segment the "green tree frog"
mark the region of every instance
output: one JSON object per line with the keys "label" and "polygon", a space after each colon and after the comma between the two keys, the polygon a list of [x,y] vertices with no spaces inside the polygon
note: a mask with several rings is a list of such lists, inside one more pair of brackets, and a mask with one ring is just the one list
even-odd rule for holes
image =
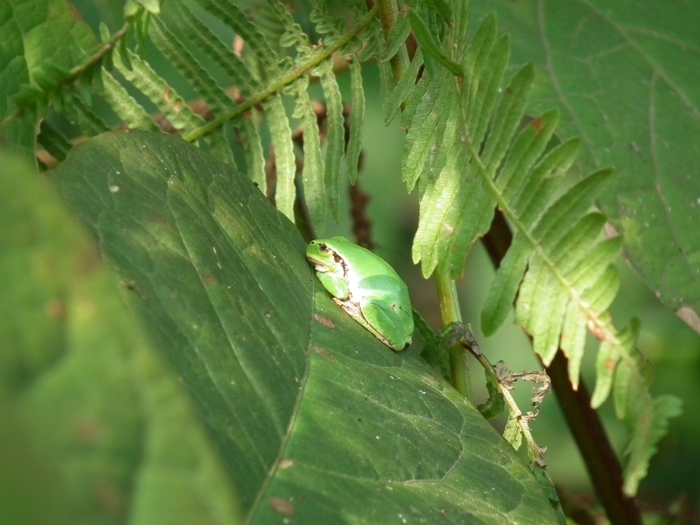
{"label": "green tree frog", "polygon": [[339,305],[353,318],[389,347],[398,351],[405,349],[411,344],[414,327],[414,321],[407,286],[390,265],[382,259],[368,250],[350,242],[344,237],[337,236],[332,238],[314,240],[307,247],[306,256],[314,266],[318,278],[327,291],[333,296],[333,300]]}

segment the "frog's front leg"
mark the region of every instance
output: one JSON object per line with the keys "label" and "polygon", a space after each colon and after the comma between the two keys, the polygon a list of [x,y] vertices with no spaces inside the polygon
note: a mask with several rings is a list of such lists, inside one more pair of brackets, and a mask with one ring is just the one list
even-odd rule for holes
{"label": "frog's front leg", "polygon": [[343,277],[328,273],[320,273],[319,271],[316,275],[324,287],[333,297],[342,300],[349,298],[349,289],[347,283]]}
{"label": "frog's front leg", "polygon": [[[412,337],[411,332],[407,334],[400,315],[385,302],[372,299],[365,299],[360,302],[360,308],[362,316],[357,320],[362,324],[380,340],[395,350],[402,350],[406,348],[410,345]],[[381,327],[381,332],[374,327]]]}

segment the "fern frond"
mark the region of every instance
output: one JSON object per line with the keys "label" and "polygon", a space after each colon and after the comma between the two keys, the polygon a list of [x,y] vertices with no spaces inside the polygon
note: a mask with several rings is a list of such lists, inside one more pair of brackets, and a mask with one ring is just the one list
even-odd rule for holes
{"label": "fern frond", "polygon": [[629,495],[634,495],[641,479],[646,475],[650,459],[656,452],[658,443],[667,432],[669,419],[681,415],[681,401],[675,397],[666,395],[653,398],[650,393],[651,372],[648,364],[634,347],[640,328],[639,321],[634,319],[618,333],[621,345],[616,346],[604,341],[597,357],[597,378],[596,385],[592,398],[592,404],[596,407],[603,403],[612,387],[616,413],[619,418],[624,420],[631,437],[624,453],[627,459],[624,470],[624,492]]}
{"label": "fern frond", "polygon": [[515,319],[533,338],[534,350],[548,366],[560,347],[569,359],[570,380],[576,388],[587,328],[600,341],[598,379],[592,402],[596,407],[604,401],[614,384],[616,411],[631,431],[627,467],[626,490],[632,495],[670,418],[679,412],[673,401],[652,399],[642,364],[635,356],[636,331],[634,325],[618,333],[607,310],[618,290],[619,280],[612,264],[619,257],[620,239],[599,240],[605,219],[600,213],[590,211],[611,176],[609,169],[590,175],[554,199],[564,176],[577,155],[578,141],[568,141],[553,147],[553,138],[559,118],[555,110],[527,122],[524,113],[533,76],[532,66],[525,66],[504,86],[509,52],[508,40],[498,36],[494,17],[487,17],[470,40],[463,57],[453,52],[467,40],[461,32],[465,15],[455,3],[454,19],[438,31],[434,26],[448,11],[411,10],[411,23],[426,59],[426,72],[415,88],[402,121],[408,128],[404,158],[404,176],[409,190],[418,182],[420,191],[420,219],[413,249],[414,260],[421,263],[426,277],[436,270],[459,278],[470,246],[488,230],[496,206],[503,212],[514,232],[512,243],[496,274],[482,312],[482,328],[488,336],[502,324],[515,302]]}
{"label": "fern frond", "polygon": [[[322,232],[325,226],[329,200],[326,195],[326,181],[324,175],[324,161],[322,156],[321,137],[313,104],[307,92],[308,84],[308,77],[296,81],[289,91],[295,98],[295,106],[293,116],[301,119],[303,130],[303,141],[304,159],[302,173],[302,180],[305,198],[312,226],[318,232]],[[308,58],[313,52],[308,37],[294,21],[287,9],[279,1],[271,0],[267,3],[271,13],[274,13],[280,26],[284,29],[284,33],[280,39],[281,44],[285,47],[294,47],[297,52],[297,62]],[[286,187],[282,186],[283,191],[287,191],[291,199],[286,200],[288,206],[292,206],[295,189],[292,176],[285,179]],[[277,103],[273,107],[269,107],[268,111],[278,115],[282,106]],[[283,152],[290,163],[294,160],[292,151],[288,149]],[[282,204],[278,201],[278,207]]]}
{"label": "fern frond", "polygon": [[351,106],[350,115],[348,121],[348,134],[349,136],[345,156],[345,170],[347,174],[348,181],[354,185],[357,179],[358,167],[361,151],[361,135],[364,121],[365,107],[365,101],[361,71],[361,65],[359,57],[355,56],[349,62],[350,74]]}
{"label": "fern frond", "polygon": [[380,62],[386,62],[392,59],[400,50],[404,45],[411,32],[411,27],[408,16],[408,10],[402,10],[397,14],[397,18],[386,39],[386,47],[382,53],[378,58]]}
{"label": "fern frond", "polygon": [[[296,23],[287,9],[277,0],[268,0],[268,4],[269,14],[274,16],[280,28],[275,33],[278,37],[283,47],[290,47],[294,46],[300,55],[308,55],[312,50],[310,44],[309,37],[302,31],[300,26]],[[280,33],[283,36],[279,37]]]}
{"label": "fern frond", "polygon": [[654,398],[646,394],[641,397],[634,393],[636,401],[648,403],[640,410],[635,412],[634,417],[627,418],[632,437],[624,453],[627,459],[624,469],[624,492],[631,497],[637,493],[639,482],[646,476],[650,460],[657,451],[657,443],[668,433],[669,419],[678,416],[682,413],[682,401],[673,396],[665,395]]}
{"label": "fern frond", "polygon": [[101,93],[110,106],[120,119],[131,129],[142,129],[152,131],[158,131],[158,127],[153,121],[147,112],[127,91],[115,78],[112,74],[103,68],[102,75],[103,89]]}
{"label": "fern frond", "polygon": [[114,55],[114,64],[116,69],[126,80],[147,97],[164,116],[174,129],[186,132],[196,129],[204,124],[204,120],[191,109],[184,98],[178,95],[139,55],[128,49],[125,54],[129,57],[128,67],[123,61],[119,54]]}
{"label": "fern frond", "polygon": [[[345,151],[345,132],[342,99],[337,81],[333,72],[333,60],[329,59],[317,67],[313,73],[319,75],[326,104],[327,120],[324,161],[324,178],[326,186],[327,198],[332,217],[337,221],[339,217],[340,183],[339,178]],[[326,45],[331,45],[343,38],[345,31],[341,20],[329,17],[325,11],[325,4],[321,2],[315,2],[310,18],[316,25],[316,30],[323,35]],[[352,39],[348,39],[339,51],[340,56],[345,56],[348,52],[347,46],[351,45]],[[355,75],[360,77],[360,71],[356,68]],[[352,132],[361,131],[353,126]]]}
{"label": "fern frond", "polygon": [[378,67],[380,82],[380,96],[384,110],[385,118],[385,123],[390,122],[389,115],[393,116],[396,113],[390,109],[393,105],[392,98],[392,94],[396,88],[396,83],[391,64],[387,62],[378,61]]}
{"label": "fern frond", "polygon": [[40,132],[38,136],[39,144],[52,156],[58,161],[64,160],[68,152],[72,146],[68,139],[58,130],[47,121],[49,120],[43,120],[40,125]]}
{"label": "fern frond", "polygon": [[332,216],[337,221],[339,217],[339,204],[340,194],[339,175],[344,152],[344,123],[342,99],[338,85],[333,72],[333,60],[327,60],[316,69],[316,73],[320,76],[320,81],[325,97],[327,113],[327,127],[324,160],[324,178],[326,186],[326,195]]}
{"label": "fern frond", "polygon": [[295,103],[294,117],[300,119],[303,130],[304,152],[304,165],[302,171],[302,180],[306,205],[308,209],[310,220],[316,231],[322,231],[326,221],[327,203],[324,175],[324,167],[321,149],[321,143],[316,114],[311,99],[307,90],[309,82],[308,77],[302,77],[293,85],[292,94],[294,95]]}
{"label": "fern frond", "polygon": [[[197,47],[212,58],[228,75],[244,96],[251,97],[260,90],[271,68],[277,71],[277,55],[255,25],[237,8],[227,12],[226,17],[223,21],[243,38],[246,44],[254,53],[261,66],[254,71],[216,39],[203,24],[196,24],[196,18],[190,13],[176,25],[186,30]],[[262,102],[267,120],[272,142],[275,146],[274,166],[277,179],[276,192],[276,202],[279,209],[293,220],[293,205],[296,194],[294,179],[296,171],[296,163],[293,150],[291,127],[280,95],[274,92]],[[265,192],[264,157],[260,135],[252,120],[242,113],[240,118],[232,120],[233,125],[237,127],[243,141],[243,149],[246,154],[246,163],[252,177]],[[199,3],[206,9],[214,13],[219,12],[224,9],[227,2],[205,0]],[[214,111],[215,117],[222,117],[227,111]],[[286,12],[275,11],[281,19]],[[256,112],[253,107],[247,111]]]}
{"label": "fern frond", "polygon": [[[449,74],[440,74],[435,78],[429,81],[426,77],[419,82],[411,96],[411,101],[402,120],[402,126],[408,128],[403,150],[402,169],[403,178],[409,191],[413,190],[418,180],[435,180],[437,174],[444,164],[444,153],[447,148],[441,148],[450,113],[454,109],[451,105],[454,98],[449,96],[443,97],[446,91],[450,91],[449,87],[444,86],[451,81]],[[441,156],[436,158],[436,153]]]}
{"label": "fern frond", "polygon": [[294,219],[294,203],[296,196],[296,190],[294,184],[294,180],[296,172],[296,161],[293,149],[292,134],[291,128],[281,96],[274,93],[265,104],[268,127],[270,131],[272,141],[275,146],[275,171],[277,180],[276,203],[279,210],[292,220]]}
{"label": "fern frond", "polygon": [[[267,3],[259,2],[255,4],[255,9],[250,10],[250,15],[255,26],[277,53],[280,53],[280,48],[287,47],[284,42],[286,37],[289,35],[288,31],[287,18],[291,18],[289,11],[279,0],[268,0]],[[298,27],[298,33],[306,37],[300,27]]]}
{"label": "fern frond", "polygon": [[110,128],[98,114],[79,96],[73,96],[70,104],[66,104],[64,112],[69,119],[78,126],[82,133],[87,136],[94,136],[110,130]]}
{"label": "fern frond", "polygon": [[240,8],[232,0],[197,0],[197,3],[225,24],[234,30],[252,52],[260,66],[258,70],[264,82],[282,73],[279,67],[279,58],[267,40]]}
{"label": "fern frond", "polygon": [[[225,74],[229,82],[237,88],[243,97],[250,97],[259,87],[259,83],[245,63],[204,24],[197,17],[186,5],[180,2],[174,1],[169,4],[166,19],[168,23],[172,28],[183,40],[192,44],[200,54],[210,58]],[[266,193],[265,157],[262,146],[262,140],[256,123],[258,118],[243,118],[232,121],[232,125],[238,132],[242,142],[242,148],[245,158],[247,175],[257,183],[262,192]],[[230,100],[225,100],[227,109],[233,105]],[[251,113],[257,113],[257,109],[251,109]]]}
{"label": "fern frond", "polygon": [[425,53],[430,54],[434,60],[456,76],[463,77],[464,72],[460,64],[450,59],[447,53],[443,51],[441,44],[435,37],[435,33],[434,26],[430,27],[413,9],[409,13],[410,24],[415,36]]}
{"label": "fern frond", "polygon": [[[285,5],[277,0],[270,0],[262,18],[252,20],[231,0],[197,0],[200,6],[234,31],[242,52],[238,55],[209,30],[185,4],[175,0],[162,13],[155,2],[150,9],[135,3],[127,12],[128,27],[134,28],[140,47],[149,39],[207,104],[200,117],[143,58],[128,49],[123,38],[125,32],[112,36],[102,29],[103,45],[99,53],[111,59],[119,75],[114,75],[106,68],[99,68],[97,79],[103,84],[98,91],[120,119],[131,128],[158,129],[153,116],[128,93],[129,83],[148,98],[163,114],[168,123],[188,141],[198,140],[221,160],[231,165],[235,163],[230,137],[231,129],[237,133],[248,174],[266,193],[267,171],[275,174],[275,203],[284,214],[293,220],[296,195],[295,180],[297,165],[290,120],[282,96],[292,94],[297,104],[294,115],[300,118],[305,126],[302,146],[304,173],[302,179],[313,225],[321,232],[325,226],[328,206],[337,221],[341,172],[346,172],[351,183],[355,180],[360,152],[360,139],[364,110],[364,100],[359,53],[363,42],[357,36],[375,22],[376,7],[368,12],[364,2],[351,2],[346,7],[361,15],[355,27],[345,28],[346,18],[328,16],[324,2],[316,2],[313,17],[324,41],[313,47],[309,38],[294,21]],[[85,135],[92,136],[109,129],[89,107],[88,92],[77,82],[76,91],[52,92],[52,100],[59,109],[65,107],[70,118],[77,123]],[[355,109],[346,121],[333,60],[336,52],[343,58],[354,54],[350,67],[351,98]],[[310,73],[318,77],[324,94],[326,109],[322,130],[307,90],[308,82],[301,79]],[[285,29],[280,42],[272,42],[262,34],[267,25]],[[71,72],[48,69],[43,83],[54,85]],[[264,140],[260,125],[265,125],[269,131],[270,155],[267,163],[263,151]],[[281,44],[296,49],[296,56],[280,58]],[[227,90],[216,83],[222,73],[234,87]],[[368,49],[383,49],[383,45],[370,38]],[[119,53],[105,53],[119,45]]]}
{"label": "fern frond", "polygon": [[[334,51],[342,49],[370,24],[376,11],[376,7],[361,18],[356,27],[341,35],[330,44],[308,56],[301,56],[296,67],[274,79],[239,107],[220,116],[198,130],[185,135],[186,140],[192,140],[209,133],[223,124],[242,115],[257,104],[264,103],[269,127],[275,147],[275,164],[279,191],[276,196],[276,202],[279,209],[289,217],[293,219],[293,205],[295,197],[294,176],[296,168],[289,125],[279,92],[296,81],[308,71],[316,69],[321,78],[321,82],[329,109],[329,125],[325,157],[326,190],[334,216],[337,216],[338,191],[336,182],[341,164],[343,148],[342,105],[330,58]],[[269,71],[279,72],[275,53],[247,18],[236,8],[228,10],[229,3],[222,0],[200,0],[200,4],[206,9],[217,15],[240,35],[252,49],[256,60],[261,60],[268,65],[274,60],[276,65],[263,68],[266,72],[260,79],[263,84],[268,83]]]}
{"label": "fern frond", "polygon": [[[65,54],[72,56],[76,52],[79,56],[77,63],[68,69],[58,63],[44,62],[33,74],[32,84],[21,86],[19,96],[13,101],[17,109],[8,119],[14,119],[29,108],[47,108],[52,103],[59,114],[64,109],[64,105],[70,106],[72,101],[72,90],[78,90],[89,107],[90,101],[86,99],[91,95],[89,87],[92,82],[100,77],[100,71],[103,65],[109,65],[114,50],[122,44],[128,33],[130,27],[127,23],[113,35],[91,50],[73,49]],[[94,119],[80,117],[81,122],[88,127],[95,124]],[[90,36],[90,42],[95,37]]]}
{"label": "fern frond", "polygon": [[394,86],[387,98],[384,105],[384,122],[386,126],[392,121],[397,111],[406,101],[411,94],[417,81],[419,72],[423,64],[422,53],[419,48],[404,74]]}
{"label": "fern frond", "polygon": [[[149,35],[156,46],[170,62],[191,84],[197,92],[201,95],[212,111],[216,114],[223,114],[234,105],[223,88],[219,86],[213,78],[194,56],[158,17],[154,17],[150,24]],[[223,133],[213,135],[215,142],[212,148],[218,155],[219,159],[230,165],[234,165],[233,154],[230,149]],[[175,10],[173,14],[179,12]]]}

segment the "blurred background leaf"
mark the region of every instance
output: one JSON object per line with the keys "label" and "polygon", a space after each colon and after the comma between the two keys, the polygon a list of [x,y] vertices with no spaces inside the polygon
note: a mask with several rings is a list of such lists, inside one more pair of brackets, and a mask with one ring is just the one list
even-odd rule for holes
{"label": "blurred background leaf", "polygon": [[[0,337],[4,342],[0,358],[0,406],[5,415],[2,432],[12,432],[9,442],[3,439],[2,484],[10,489],[0,494],[3,523],[15,523],[15,519],[45,523],[40,514],[54,516],[58,523],[116,523],[126,519],[148,523],[237,523],[236,496],[212,446],[198,424],[186,393],[172,372],[144,343],[118,295],[115,279],[104,267],[99,252],[49,185],[15,157],[2,153],[3,176],[0,180],[1,207],[0,252]],[[28,474],[38,483],[24,494]],[[19,509],[6,502],[23,502]],[[16,468],[19,461],[27,470]]]}

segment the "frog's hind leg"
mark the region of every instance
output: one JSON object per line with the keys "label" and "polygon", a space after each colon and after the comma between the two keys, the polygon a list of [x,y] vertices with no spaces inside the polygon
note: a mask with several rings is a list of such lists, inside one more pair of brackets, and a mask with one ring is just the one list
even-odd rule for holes
{"label": "frog's hind leg", "polygon": [[[367,300],[360,303],[360,309],[362,316],[357,320],[383,342],[395,350],[402,350],[406,348],[410,345],[412,334],[406,333],[401,319],[398,313],[385,303],[371,300]],[[379,333],[375,326],[381,327],[382,332]]]}

